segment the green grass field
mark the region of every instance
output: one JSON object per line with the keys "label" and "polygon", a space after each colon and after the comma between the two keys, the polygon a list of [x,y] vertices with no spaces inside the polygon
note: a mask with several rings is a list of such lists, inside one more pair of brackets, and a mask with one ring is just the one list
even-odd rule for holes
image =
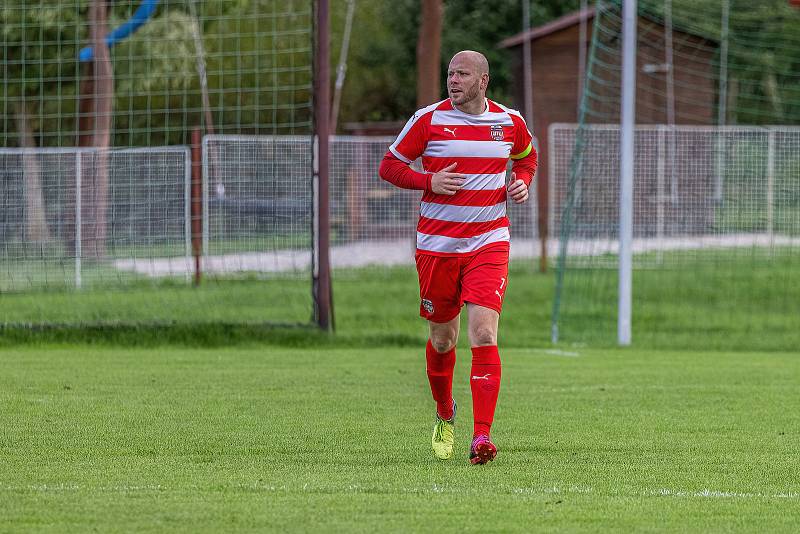
{"label": "green grass field", "polygon": [[454,393],[461,404],[455,460],[436,462],[428,448],[433,413],[420,348],[297,349],[264,346],[228,349],[83,347],[19,347],[0,351],[0,532],[87,532],[309,531],[358,532],[529,532],[534,531],[795,532],[800,518],[800,465],[796,414],[800,408],[800,360],[795,353],[513,349],[503,350],[504,380],[493,434],[500,450],[495,463],[472,467],[466,460],[471,418],[467,380],[469,352],[461,350]]}
{"label": "green grass field", "polygon": [[622,350],[594,333],[615,327],[603,301],[616,273],[600,271],[571,281],[599,299],[568,308],[570,329],[587,332],[592,342],[549,345],[554,276],[532,273],[530,264],[513,264],[500,332],[504,380],[493,434],[501,453],[489,466],[470,466],[467,459],[471,422],[466,335],[460,342],[454,394],[460,403],[456,459],[444,464],[429,451],[433,409],[424,369],[425,322],[419,319],[416,275],[412,267],[334,272],[336,334],[324,334],[310,327],[263,327],[262,321],[309,322],[310,285],[304,280],[243,280],[204,284],[199,290],[181,284],[141,282],[124,291],[5,293],[0,300],[0,532],[326,531],[341,532],[603,532],[610,531],[795,532],[800,518],[800,468],[797,415],[800,404],[800,312],[800,285],[789,284],[797,266],[789,262],[721,272],[716,265],[688,270],[636,271],[639,298],[634,307],[634,347]]}

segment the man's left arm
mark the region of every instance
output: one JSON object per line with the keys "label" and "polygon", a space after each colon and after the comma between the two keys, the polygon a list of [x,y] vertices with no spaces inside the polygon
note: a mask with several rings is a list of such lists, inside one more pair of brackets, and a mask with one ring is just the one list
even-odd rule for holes
{"label": "man's left arm", "polygon": [[508,188],[508,193],[515,203],[520,204],[525,202],[529,197],[529,187],[535,175],[538,163],[538,156],[532,142],[532,136],[523,120],[519,117],[519,124],[515,119],[515,140],[510,158],[513,160],[512,169],[512,176]]}

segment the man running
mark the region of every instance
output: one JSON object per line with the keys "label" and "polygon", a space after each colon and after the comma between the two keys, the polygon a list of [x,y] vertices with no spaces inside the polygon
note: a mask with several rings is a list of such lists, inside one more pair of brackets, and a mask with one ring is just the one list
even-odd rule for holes
{"label": "man running", "polygon": [[[484,465],[495,458],[497,450],[490,437],[501,377],[501,365],[497,344],[498,321],[508,283],[509,221],[506,215],[506,197],[521,205],[529,198],[529,187],[537,167],[537,155],[532,146],[532,137],[520,113],[485,98],[489,79],[489,65],[483,54],[473,51],[460,51],[450,60],[447,79],[448,98],[417,111],[390,147],[380,166],[380,177],[399,187],[423,190],[417,234],[416,260],[421,296],[420,315],[429,322],[430,337],[426,347],[427,373],[436,408],[432,445],[435,456],[444,460],[453,456],[456,404],[452,397],[452,384],[456,345],[459,333],[461,308],[466,303],[468,315],[468,331],[472,354],[471,383],[474,423],[469,462]],[[424,172],[416,172],[408,166],[421,156]],[[506,170],[509,157],[513,160],[511,179],[506,185]]]}

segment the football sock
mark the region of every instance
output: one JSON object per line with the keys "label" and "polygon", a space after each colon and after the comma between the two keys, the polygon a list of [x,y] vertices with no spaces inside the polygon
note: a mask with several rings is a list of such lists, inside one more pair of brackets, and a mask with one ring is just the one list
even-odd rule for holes
{"label": "football sock", "polygon": [[472,395],[474,422],[474,430],[473,437],[480,435],[489,435],[493,419],[499,391],[501,376],[501,364],[498,349],[495,344],[494,346],[472,347],[472,363],[470,384]]}
{"label": "football sock", "polygon": [[455,347],[444,353],[439,353],[434,349],[429,339],[426,346],[427,373],[433,397],[436,402],[438,415],[443,419],[448,420],[453,417],[452,383],[456,354]]}

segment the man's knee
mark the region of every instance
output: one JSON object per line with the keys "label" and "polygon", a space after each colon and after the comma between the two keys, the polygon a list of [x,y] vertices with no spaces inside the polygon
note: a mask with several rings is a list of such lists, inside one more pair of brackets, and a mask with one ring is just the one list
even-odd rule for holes
{"label": "man's knee", "polygon": [[442,324],[437,324],[431,323],[430,336],[431,344],[436,351],[440,353],[444,353],[449,351],[456,345],[458,336],[458,323],[451,321],[450,323]]}
{"label": "man's knee", "polygon": [[471,333],[471,339],[474,346],[489,346],[497,344],[497,336],[496,329],[489,325],[481,324],[473,327]]}
{"label": "man's knee", "polygon": [[456,339],[455,332],[448,332],[446,333],[441,333],[431,334],[430,340],[433,347],[438,353],[445,353],[452,349],[456,343]]}

